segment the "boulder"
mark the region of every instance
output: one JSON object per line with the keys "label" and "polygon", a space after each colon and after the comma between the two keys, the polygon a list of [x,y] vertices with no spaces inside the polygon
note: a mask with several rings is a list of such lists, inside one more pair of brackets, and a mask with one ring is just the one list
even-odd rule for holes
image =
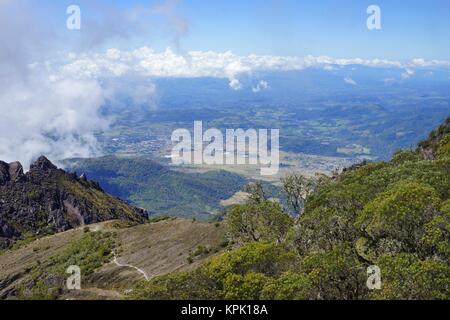
{"label": "boulder", "polygon": [[9,164],[9,172],[10,180],[14,182],[23,181],[21,180],[25,177],[24,176],[23,168],[20,162],[14,162]]}

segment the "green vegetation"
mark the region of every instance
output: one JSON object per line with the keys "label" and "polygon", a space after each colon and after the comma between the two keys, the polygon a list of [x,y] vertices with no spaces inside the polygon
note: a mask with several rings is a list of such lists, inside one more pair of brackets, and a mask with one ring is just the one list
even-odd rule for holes
{"label": "green vegetation", "polygon": [[[166,98],[166,107],[156,110],[113,110],[115,120],[111,129],[101,135],[107,153],[139,156],[146,155],[158,156],[167,154],[171,133],[178,128],[192,128],[194,120],[203,119],[204,128],[217,128],[223,131],[228,128],[283,128],[280,133],[280,144],[285,152],[330,156],[347,156],[354,159],[370,151],[369,157],[376,157],[380,159],[389,159],[398,148],[408,148],[422,139],[448,115],[448,106],[444,104],[449,100],[449,93],[444,86],[432,93],[421,85],[414,86],[414,93],[411,88],[385,87],[369,90],[371,94],[351,95],[326,92],[327,85],[320,85],[309,98],[305,98],[305,91],[311,85],[311,81],[305,82],[298,97],[299,78],[295,76],[294,84],[291,89],[286,91],[286,82],[279,83],[284,89],[274,98],[251,96],[233,98],[221,92],[222,85],[210,93],[206,93],[211,86],[210,79],[198,86],[200,91],[194,94],[188,90],[179,95],[179,84],[163,85],[168,92],[178,91]],[[192,88],[192,79],[187,80]],[[349,154],[340,154],[340,150]]]}
{"label": "green vegetation", "polygon": [[[306,197],[301,194],[289,195],[291,203],[304,205],[304,213],[294,222],[277,204],[266,201],[259,188],[253,188],[254,193],[247,204],[232,207],[226,217],[230,240],[235,244],[234,250],[216,256],[193,271],[169,274],[138,286],[131,297],[138,299],[450,299],[450,157],[448,153],[450,137],[448,120],[445,126],[435,132],[417,150],[398,152],[390,162],[371,163],[353,167],[332,179],[320,179],[313,193]],[[367,267],[377,265],[381,271],[382,286],[380,290],[369,290],[367,286]],[[293,193],[301,193],[305,188],[288,188]]]}
{"label": "green vegetation", "polygon": [[315,189],[315,181],[306,178],[300,175],[293,174],[289,176],[282,179],[283,190],[287,196],[287,202],[289,207],[293,210],[294,214],[299,215],[303,213],[306,200],[309,196]]}
{"label": "green vegetation", "polygon": [[57,299],[63,293],[66,279],[69,275],[65,273],[69,266],[75,265],[80,267],[81,271],[82,279],[91,274],[105,263],[111,260],[115,243],[115,234],[108,232],[85,232],[80,240],[69,243],[62,252],[50,258],[45,264],[38,261],[36,265],[31,269],[28,276],[22,283],[18,289],[18,296],[24,299],[43,300],[50,300]]}
{"label": "green vegetation", "polygon": [[95,188],[90,187],[90,182],[78,181],[70,181],[61,176],[60,182],[66,189],[78,199],[83,199],[84,201],[92,203],[92,208],[90,208],[90,213],[98,215],[108,217],[111,219],[116,212],[121,212],[123,216],[122,219],[126,219],[132,221],[142,221],[142,217],[138,217],[136,214],[136,209],[130,206],[124,202],[118,199],[106,194],[102,191]]}
{"label": "green vegetation", "polygon": [[438,159],[442,159],[449,158],[450,156],[450,135],[446,135],[442,140],[437,147],[437,157]]}
{"label": "green vegetation", "polygon": [[[195,259],[199,257],[203,257],[208,255],[210,254],[212,250],[209,246],[199,245],[192,251],[190,251],[187,260],[189,264],[190,264],[194,263]],[[214,252],[218,252],[219,249],[215,247]]]}
{"label": "green vegetation", "polygon": [[231,209],[227,217],[227,224],[231,238],[237,242],[242,243],[253,241],[282,242],[286,237],[289,230],[293,225],[293,219],[287,214],[282,211],[278,203],[267,201],[260,203],[252,203],[236,206]]}
{"label": "green vegetation", "polygon": [[175,219],[174,217],[166,216],[157,216],[153,217],[150,217],[152,218],[148,219],[146,223],[156,223],[169,220]]}
{"label": "green vegetation", "polygon": [[218,171],[203,173],[184,173],[171,170],[150,160],[142,158],[123,158],[110,156],[94,159],[75,159],[67,162],[68,170],[80,172],[85,172],[89,178],[99,182],[106,192],[126,200],[137,206],[147,209],[151,214],[164,215],[170,215],[182,217],[196,217],[203,220],[211,218],[211,213],[220,209],[220,201],[229,198],[241,189],[247,182],[244,178],[238,175],[223,171]]}

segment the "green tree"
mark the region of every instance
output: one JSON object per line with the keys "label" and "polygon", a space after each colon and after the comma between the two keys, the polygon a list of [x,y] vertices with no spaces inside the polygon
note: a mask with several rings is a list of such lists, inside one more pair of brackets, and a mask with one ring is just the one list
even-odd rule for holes
{"label": "green tree", "polygon": [[366,265],[362,263],[353,248],[351,243],[341,243],[326,251],[318,252],[313,252],[303,258],[301,265],[301,270],[308,276],[308,280],[311,284],[311,290],[308,294],[316,299],[335,300],[333,299],[344,300],[352,300],[365,298],[367,294],[366,279],[367,281],[366,269]]}
{"label": "green tree", "polygon": [[268,242],[275,241],[279,243],[285,239],[289,230],[293,225],[293,219],[287,214],[283,212],[279,204],[271,201],[266,201],[261,203],[251,203],[244,205],[240,205],[233,207],[227,215],[226,222],[230,237],[235,241],[243,243],[253,241],[266,241]]}
{"label": "green tree", "polygon": [[230,300],[259,300],[261,295],[262,291],[266,285],[271,279],[265,275],[260,273],[252,272],[247,272],[244,276],[236,274],[231,274],[227,276],[224,282],[224,295],[225,299]]}
{"label": "green tree", "polygon": [[414,252],[417,248],[418,244],[424,233],[424,225],[431,221],[436,213],[440,205],[440,200],[435,190],[429,186],[419,183],[406,181],[395,184],[387,191],[381,194],[374,200],[368,204],[357,218],[356,225],[362,229],[372,240],[376,241],[380,244],[382,239],[388,239],[399,241],[402,249],[408,252]]}
{"label": "green tree", "polygon": [[311,179],[306,178],[302,175],[297,174],[293,174],[282,179],[282,187],[287,197],[288,204],[291,208],[297,215],[301,215],[304,211],[305,203],[307,199],[312,193],[316,187],[316,183]]}
{"label": "green tree", "polygon": [[412,254],[403,253],[396,255],[385,255],[380,258],[377,263],[381,270],[381,274],[382,286],[381,290],[376,290],[371,293],[371,297],[375,299],[410,299],[418,300],[441,299],[446,300],[450,299],[450,267],[446,263],[429,259],[421,260]]}
{"label": "green tree", "polygon": [[438,145],[437,154],[437,158],[439,159],[450,158],[450,134],[447,134]]}
{"label": "green tree", "polygon": [[315,299],[313,287],[309,277],[305,274],[301,273],[297,273],[294,271],[288,271],[282,275],[278,278],[271,281],[267,283],[262,291],[261,295],[261,299],[266,300],[302,300],[311,299]]}
{"label": "green tree", "polygon": [[255,204],[261,204],[268,200],[268,198],[264,190],[264,189],[263,185],[261,181],[257,181],[247,185],[244,189],[244,193],[245,192],[249,194],[248,201],[248,203]]}

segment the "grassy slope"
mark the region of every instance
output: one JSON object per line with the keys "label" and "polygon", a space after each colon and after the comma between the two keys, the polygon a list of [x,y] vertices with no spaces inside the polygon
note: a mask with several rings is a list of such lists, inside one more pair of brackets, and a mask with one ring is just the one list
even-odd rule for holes
{"label": "grassy slope", "polygon": [[[113,231],[115,235],[117,256],[121,264],[133,265],[144,270],[151,277],[162,275],[172,272],[192,269],[220,249],[220,245],[224,237],[224,231],[223,226],[219,224],[195,222],[182,219],[172,219],[153,223],[129,227],[120,222],[112,221],[88,226],[93,231]],[[0,296],[9,290],[29,280],[29,270],[37,267],[37,261],[44,265],[49,262],[51,257],[60,256],[69,246],[82,238],[85,233],[83,227],[37,240],[13,251],[0,251]],[[111,261],[98,269],[92,274],[82,279],[83,290],[75,292],[66,293],[59,298],[94,299],[114,299],[123,298],[125,291],[144,279],[142,275],[133,268],[118,266]],[[209,253],[203,252],[199,255],[194,257],[194,253],[202,246],[211,248]],[[193,258],[193,262],[188,261],[189,255]]]}
{"label": "grassy slope", "polygon": [[88,186],[87,183],[76,181],[70,181],[66,179],[62,179],[60,182],[66,189],[78,199],[82,199],[91,203],[92,203],[95,208],[100,211],[111,212],[121,212],[124,216],[133,221],[140,221],[136,216],[136,212],[135,208],[131,207],[123,201],[110,195],[96,189]]}

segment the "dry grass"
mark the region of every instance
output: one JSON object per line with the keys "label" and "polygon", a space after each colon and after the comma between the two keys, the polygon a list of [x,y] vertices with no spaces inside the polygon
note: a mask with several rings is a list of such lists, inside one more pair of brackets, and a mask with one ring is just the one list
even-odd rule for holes
{"label": "dry grass", "polygon": [[[141,269],[150,277],[160,276],[174,271],[187,270],[195,267],[217,251],[224,238],[224,227],[220,224],[198,222],[182,219],[172,219],[163,221],[130,227],[125,227],[116,222],[106,222],[89,226],[92,231],[107,230],[114,230],[117,234],[119,246],[117,250],[117,259],[122,264],[131,265]],[[17,250],[0,253],[0,296],[14,287],[23,279],[29,269],[35,265],[38,261],[45,262],[52,256],[61,252],[66,245],[82,237],[85,228],[80,228],[37,240]],[[61,298],[68,299],[121,299],[137,283],[144,280],[143,275],[133,268],[125,267],[120,267],[110,262],[82,281],[83,290],[72,292]],[[200,246],[204,246],[211,249],[210,253],[195,257],[191,264],[188,260],[189,256]]]}

